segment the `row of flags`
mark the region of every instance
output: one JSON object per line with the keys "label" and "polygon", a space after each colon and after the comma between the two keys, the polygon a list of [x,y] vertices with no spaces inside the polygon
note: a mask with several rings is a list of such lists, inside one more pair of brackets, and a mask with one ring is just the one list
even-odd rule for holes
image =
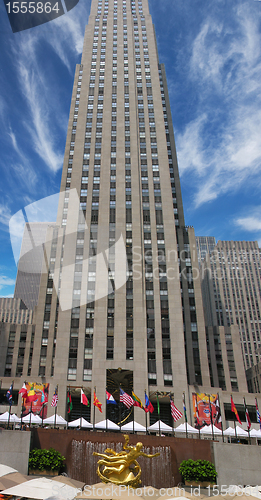
{"label": "row of flags", "polygon": [[[141,400],[133,391],[131,396],[120,388],[120,401],[129,409],[136,406],[142,409],[147,413],[148,412],[153,413],[154,408],[145,391],[145,404],[143,405]],[[25,382],[19,392],[23,399],[32,403],[37,397],[33,384],[27,390]],[[182,412],[175,406],[172,396],[169,394],[171,414],[174,421],[175,422],[183,416]],[[13,381],[6,394],[6,399],[11,407],[13,403],[12,398],[13,392]],[[231,410],[234,414],[240,425],[242,425],[239,415],[231,394]],[[243,398],[246,419],[248,430],[249,431],[251,427],[251,421],[245,399]],[[58,384],[54,391],[51,403],[51,407],[57,407],[58,401]],[[67,409],[68,415],[72,410],[73,406],[70,391],[67,392]],[[102,414],[102,404],[98,399],[94,390],[93,404]],[[117,403],[113,396],[106,389],[106,403],[109,404],[118,404]],[[81,405],[89,406],[89,400],[81,388]],[[261,418],[256,398],[255,400],[257,420],[261,430]],[[187,414],[185,400],[185,394],[183,394],[183,410],[186,423],[187,421]],[[159,399],[157,394],[157,409],[159,415],[160,413]],[[46,396],[43,391],[41,401],[44,405]],[[198,413],[197,415],[198,424],[199,422]],[[197,405],[196,407],[196,414],[197,412]]]}
{"label": "row of flags", "polygon": [[[245,398],[243,398],[245,413],[248,431],[250,431],[251,426],[251,422],[248,409],[246,403]],[[238,412],[234,403],[233,400],[232,395],[231,398],[231,410],[235,415],[236,418],[240,424],[241,426],[242,424],[242,423],[239,417]],[[257,419],[261,430],[261,418],[258,407],[257,401],[255,398],[255,402]]]}

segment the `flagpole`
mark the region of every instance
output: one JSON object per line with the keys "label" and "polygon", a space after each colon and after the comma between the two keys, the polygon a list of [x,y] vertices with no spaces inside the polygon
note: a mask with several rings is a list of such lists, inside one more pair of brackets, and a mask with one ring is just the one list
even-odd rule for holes
{"label": "flagpole", "polygon": [[69,402],[70,389],[70,385],[69,387],[69,391],[67,386],[67,429],[68,431],[69,416],[69,408],[70,400]]}
{"label": "flagpole", "polygon": [[42,406],[42,428],[43,426],[44,412],[43,410],[44,408],[45,403],[43,403]]}
{"label": "flagpole", "polygon": [[160,420],[160,406],[158,396],[158,391],[156,395],[157,397],[157,405],[159,420],[159,435],[161,436]]}
{"label": "flagpole", "polygon": [[[147,413],[149,413],[145,411],[145,415],[146,427],[146,436],[148,434],[147,425]],[[144,391],[145,395],[145,406],[146,404],[146,390]]]}
{"label": "flagpole", "polygon": [[[237,440],[236,426],[236,416],[234,412],[233,411],[234,415],[234,425],[235,433],[235,437]],[[232,394],[231,395],[231,401],[233,401]]]}
{"label": "flagpole", "polygon": [[[174,425],[175,427],[175,422],[173,416],[172,416],[173,430],[173,437],[175,437],[175,430]],[[175,404],[174,399],[174,392],[173,395],[173,404]]]}
{"label": "flagpole", "polygon": [[[95,405],[94,405],[93,420],[93,428],[95,431]],[[96,393],[96,387],[95,385],[94,389],[95,395]]]}
{"label": "flagpole", "polygon": [[199,428],[199,439],[201,439],[200,426],[198,411],[198,405],[197,396],[197,392],[196,394],[196,415]]}
{"label": "flagpole", "polygon": [[[105,413],[106,425],[106,434],[108,429],[107,420],[108,420],[107,417],[108,404],[107,401],[107,392],[106,395],[106,409]],[[105,390],[107,391],[107,385]]]}
{"label": "flagpole", "polygon": [[133,408],[133,435],[134,433],[134,428],[135,430],[134,421],[134,405]]}
{"label": "flagpole", "polygon": [[[120,431],[121,429],[121,402],[119,399],[119,421]],[[121,384],[119,384],[119,393],[120,395]]]}
{"label": "flagpole", "polygon": [[214,432],[213,423],[212,412],[211,407],[210,394],[208,395],[209,397],[209,404],[210,418],[212,430],[212,439],[214,442]]}
{"label": "flagpole", "polygon": [[[82,426],[82,402],[81,400],[80,409],[80,430]],[[83,385],[82,387],[82,392],[83,390]],[[81,398],[82,400],[82,395]]]}
{"label": "flagpole", "polygon": [[183,392],[183,402],[184,408],[183,408],[185,416],[185,420],[186,434],[186,438],[188,438],[187,423],[187,416],[186,407],[185,396],[185,392]]}
{"label": "flagpole", "polygon": [[224,438],[223,427],[223,422],[221,413],[221,409],[220,402],[219,393],[217,393],[219,406],[219,410],[221,419],[221,424],[222,438],[222,442],[224,442]]}
{"label": "flagpole", "polygon": [[8,421],[8,425],[7,429],[9,430],[10,416],[11,410],[11,406],[9,402],[9,408]]}
{"label": "flagpole", "polygon": [[245,398],[244,396],[243,399],[245,409],[245,413],[247,425],[248,435],[249,441],[249,445],[251,445],[250,430],[249,423],[247,417],[247,408]]}
{"label": "flagpole", "polygon": [[32,407],[32,402],[31,400],[30,411],[29,426],[29,430],[31,427],[31,421]]}
{"label": "flagpole", "polygon": [[22,398],[21,414],[20,419],[20,429],[22,429],[22,414],[23,410],[22,409],[24,405],[23,404],[24,398]]}

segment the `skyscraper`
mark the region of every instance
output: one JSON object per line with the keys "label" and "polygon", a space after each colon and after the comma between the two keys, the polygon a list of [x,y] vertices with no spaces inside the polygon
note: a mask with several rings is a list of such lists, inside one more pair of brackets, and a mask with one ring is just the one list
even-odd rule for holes
{"label": "skyscraper", "polygon": [[56,228],[49,233],[45,256],[49,261],[49,275],[43,273],[40,288],[32,371],[32,375],[54,379],[64,390],[59,392],[65,400],[66,385],[96,386],[98,395],[104,401],[104,388],[114,381],[142,395],[145,389],[178,390],[180,397],[188,382],[209,385],[209,378],[201,300],[197,302],[189,249],[189,237],[194,231],[185,227],[172,123],[164,67],[159,64],[154,30],[146,0],[139,1],[93,0],[88,25],[86,30],[81,64],[76,67],[61,185],[61,193]]}
{"label": "skyscraper", "polygon": [[[188,385],[211,387],[197,256],[195,251],[196,243],[193,228],[185,226],[173,128],[164,66],[159,63],[154,29],[146,0],[93,0],[85,35],[81,65],[76,66],[62,176],[60,198],[56,225],[47,227],[43,269],[41,277],[37,310],[34,315],[33,337],[27,339],[30,359],[20,357],[18,375],[51,383],[50,392],[59,384],[59,408],[66,413],[66,389],[83,387],[90,398],[95,386],[98,398],[104,403],[106,385],[117,399],[120,386],[129,393],[133,390],[140,398],[147,391],[153,399],[157,391],[174,393],[176,403],[181,407],[182,393],[188,391]],[[5,350],[9,376],[17,375],[15,362],[11,363]],[[12,342],[18,345],[20,339],[12,334]]]}

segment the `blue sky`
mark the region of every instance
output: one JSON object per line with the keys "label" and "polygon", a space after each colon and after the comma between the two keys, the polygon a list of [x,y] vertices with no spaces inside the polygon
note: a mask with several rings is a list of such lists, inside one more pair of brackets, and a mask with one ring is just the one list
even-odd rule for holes
{"label": "blue sky", "polygon": [[[156,31],[160,61],[165,64],[168,82],[181,180],[186,223],[195,227],[196,235],[210,235],[223,240],[261,240],[261,1],[220,0],[148,0]],[[16,270],[9,234],[9,218],[27,205],[59,191],[62,165],[75,64],[80,62],[85,24],[87,23],[91,0],[81,0],[70,12],[54,21],[19,33],[12,33],[2,0],[0,0],[0,121],[1,125],[0,154],[0,295],[9,296],[13,292]],[[17,235],[22,230],[17,227]]]}

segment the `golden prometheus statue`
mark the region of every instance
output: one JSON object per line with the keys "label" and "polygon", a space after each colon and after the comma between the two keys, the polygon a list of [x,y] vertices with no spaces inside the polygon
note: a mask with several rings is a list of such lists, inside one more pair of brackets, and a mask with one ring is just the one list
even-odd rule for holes
{"label": "golden prometheus statue", "polygon": [[129,439],[129,435],[124,435],[125,441],[123,448],[124,451],[117,453],[112,449],[106,449],[104,454],[94,452],[93,455],[102,457],[98,462],[97,474],[104,483],[110,482],[119,485],[130,486],[136,488],[141,482],[140,478],[141,476],[141,468],[136,459],[140,456],[143,456],[148,458],[152,458],[160,455],[160,453],[152,454],[146,454],[141,451],[143,445],[140,441],[134,446],[128,446]]}

